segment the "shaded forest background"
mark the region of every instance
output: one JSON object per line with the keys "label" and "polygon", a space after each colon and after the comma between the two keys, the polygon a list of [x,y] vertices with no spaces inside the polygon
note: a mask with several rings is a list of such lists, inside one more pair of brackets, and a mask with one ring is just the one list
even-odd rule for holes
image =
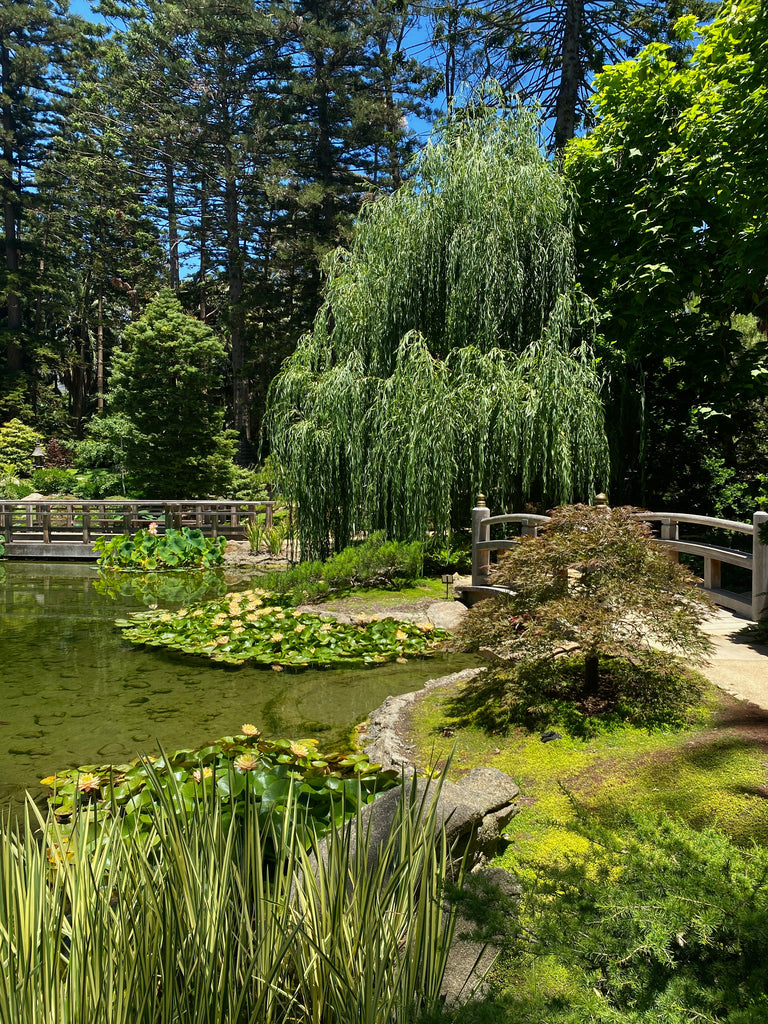
{"label": "shaded forest background", "polygon": [[[202,1],[193,7],[159,0],[101,0],[98,24],[71,14],[56,0],[3,0],[0,16],[0,191],[3,205],[0,424],[16,418],[66,445],[83,439],[109,410],[112,369],[126,347],[126,332],[164,288],[225,344],[217,400],[241,466],[257,463],[269,384],[318,313],[328,255],[348,242],[361,205],[398,189],[412,174],[423,131],[439,116],[461,108],[477,84],[493,78],[507,98],[538,105],[542,149],[563,171],[575,198],[573,217],[579,280],[601,317],[596,345],[612,456],[611,499],[742,517],[768,493],[766,389],[766,186],[759,183],[766,136],[765,58],[758,43],[766,18],[755,2],[724,9],[711,37],[695,34],[696,18],[713,22],[717,5],[586,0],[410,3],[406,0]],[[706,97],[714,90],[727,98],[717,109]]]}

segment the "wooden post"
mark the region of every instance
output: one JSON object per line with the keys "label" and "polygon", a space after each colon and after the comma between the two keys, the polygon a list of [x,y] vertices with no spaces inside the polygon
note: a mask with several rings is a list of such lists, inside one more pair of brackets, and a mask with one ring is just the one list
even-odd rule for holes
{"label": "wooden post", "polygon": [[719,559],[704,557],[704,573],[703,580],[705,589],[712,590],[721,588],[721,573],[722,563]]}
{"label": "wooden post", "polygon": [[[677,520],[670,518],[661,520],[661,540],[671,540],[675,541],[679,540],[679,524]],[[672,562],[679,562],[679,552],[667,547],[665,552]],[[706,570],[706,560],[705,562],[705,572]]]}
{"label": "wooden post", "polygon": [[174,528],[181,532],[182,526],[182,516],[181,505],[177,505],[172,507],[172,520]]}
{"label": "wooden post", "polygon": [[752,576],[752,619],[758,621],[768,609],[768,546],[760,535],[760,528],[764,527],[768,531],[768,526],[764,526],[768,521],[768,513],[759,510],[753,516],[753,553]]}
{"label": "wooden post", "polygon": [[528,536],[536,538],[538,535],[538,523],[532,523],[528,520],[523,520],[521,526],[521,536]]}
{"label": "wooden post", "polygon": [[270,530],[273,525],[273,508],[274,502],[270,501],[266,501],[265,522],[265,529]]}
{"label": "wooden post", "polygon": [[51,515],[50,506],[42,512],[42,521],[43,543],[51,543]]}
{"label": "wooden post", "polygon": [[490,557],[490,552],[486,549],[478,549],[477,544],[489,539],[489,528],[483,524],[490,516],[490,511],[487,506],[484,494],[478,494],[477,504],[472,511],[472,586],[479,586],[488,585],[488,576]]}
{"label": "wooden post", "polygon": [[90,543],[91,535],[91,517],[88,505],[83,505],[82,510],[82,535],[83,543],[88,544]]}
{"label": "wooden post", "polygon": [[8,545],[12,542],[13,532],[13,508],[12,504],[7,504],[3,503],[0,507],[2,513],[3,529],[3,533],[5,541]]}

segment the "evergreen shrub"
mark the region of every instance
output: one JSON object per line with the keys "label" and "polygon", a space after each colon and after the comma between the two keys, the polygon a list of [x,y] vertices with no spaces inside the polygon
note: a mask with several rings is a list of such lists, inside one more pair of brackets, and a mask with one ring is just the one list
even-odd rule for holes
{"label": "evergreen shrub", "polygon": [[399,589],[421,577],[423,573],[423,548],[419,542],[405,543],[386,540],[384,533],[375,533],[363,542],[346,548],[326,561],[302,562],[286,571],[267,574],[260,579],[260,584],[270,591],[283,597],[287,603],[299,604],[326,599],[332,595],[339,595],[357,587],[379,587],[387,589]]}
{"label": "evergreen shrub", "polygon": [[0,427],[0,463],[12,465],[19,476],[29,476],[32,471],[32,454],[37,444],[42,442],[42,436],[36,431],[18,419],[12,419]]}
{"label": "evergreen shrub", "polygon": [[73,494],[77,481],[77,476],[74,471],[61,468],[45,468],[34,471],[31,478],[32,487],[35,492],[45,495],[60,494]]}

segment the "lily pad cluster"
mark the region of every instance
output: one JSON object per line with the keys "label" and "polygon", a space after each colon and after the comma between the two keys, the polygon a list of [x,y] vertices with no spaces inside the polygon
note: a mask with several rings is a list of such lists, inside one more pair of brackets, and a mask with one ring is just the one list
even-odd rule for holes
{"label": "lily pad cluster", "polygon": [[157,525],[153,523],[145,529],[139,529],[132,537],[125,535],[111,538],[99,537],[94,541],[94,548],[98,553],[97,563],[102,568],[133,569],[145,571],[184,568],[211,568],[222,564],[226,538],[207,538],[201,530],[184,527],[180,530],[169,529],[162,533],[157,533]]}
{"label": "lily pad cluster", "polygon": [[130,642],[206,657],[218,662],[234,665],[250,662],[274,667],[371,666],[409,657],[427,655],[444,644],[451,634],[430,624],[415,624],[387,618],[359,616],[354,623],[343,623],[275,604],[273,595],[259,589],[250,589],[177,611],[154,611],[138,612],[116,623]]}
{"label": "lily pad cluster", "polygon": [[125,835],[133,835],[137,823],[141,834],[151,832],[153,804],[168,803],[182,816],[190,813],[197,802],[219,797],[225,819],[239,813],[238,798],[248,796],[256,799],[259,815],[277,822],[289,799],[298,803],[304,827],[321,836],[350,818],[359,808],[396,783],[394,772],[383,772],[362,753],[320,753],[315,739],[265,739],[254,725],[245,722],[238,733],[197,749],[183,749],[157,757],[138,758],[125,765],[87,765],[59,772],[40,781],[51,790],[48,803],[65,832],[80,809],[97,818],[120,816],[125,822]]}

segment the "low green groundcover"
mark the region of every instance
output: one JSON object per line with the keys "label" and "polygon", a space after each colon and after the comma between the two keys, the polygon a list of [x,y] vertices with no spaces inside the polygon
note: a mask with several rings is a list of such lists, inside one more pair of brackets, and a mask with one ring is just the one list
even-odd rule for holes
{"label": "low green groundcover", "polygon": [[360,753],[318,752],[316,739],[265,740],[255,726],[245,722],[238,733],[201,748],[179,750],[157,758],[138,758],[126,765],[87,765],[61,771],[40,781],[51,790],[48,804],[65,831],[82,809],[95,818],[121,816],[128,835],[138,822],[141,831],[150,831],[152,806],[169,800],[180,815],[190,814],[198,801],[218,796],[222,801],[222,813],[228,821],[238,810],[238,798],[248,793],[257,799],[260,816],[271,816],[277,821],[290,798],[301,808],[304,827],[321,836],[351,817],[358,807],[372,801],[378,793],[393,786],[398,781],[394,772],[384,772]]}
{"label": "low green groundcover", "polygon": [[428,624],[415,624],[387,618],[359,616],[354,624],[341,623],[273,604],[273,596],[259,589],[251,589],[176,611],[142,611],[116,623],[131,642],[207,657],[215,661],[235,665],[248,661],[280,668],[284,666],[295,667],[349,665],[366,666],[428,654],[443,645],[451,634]]}

